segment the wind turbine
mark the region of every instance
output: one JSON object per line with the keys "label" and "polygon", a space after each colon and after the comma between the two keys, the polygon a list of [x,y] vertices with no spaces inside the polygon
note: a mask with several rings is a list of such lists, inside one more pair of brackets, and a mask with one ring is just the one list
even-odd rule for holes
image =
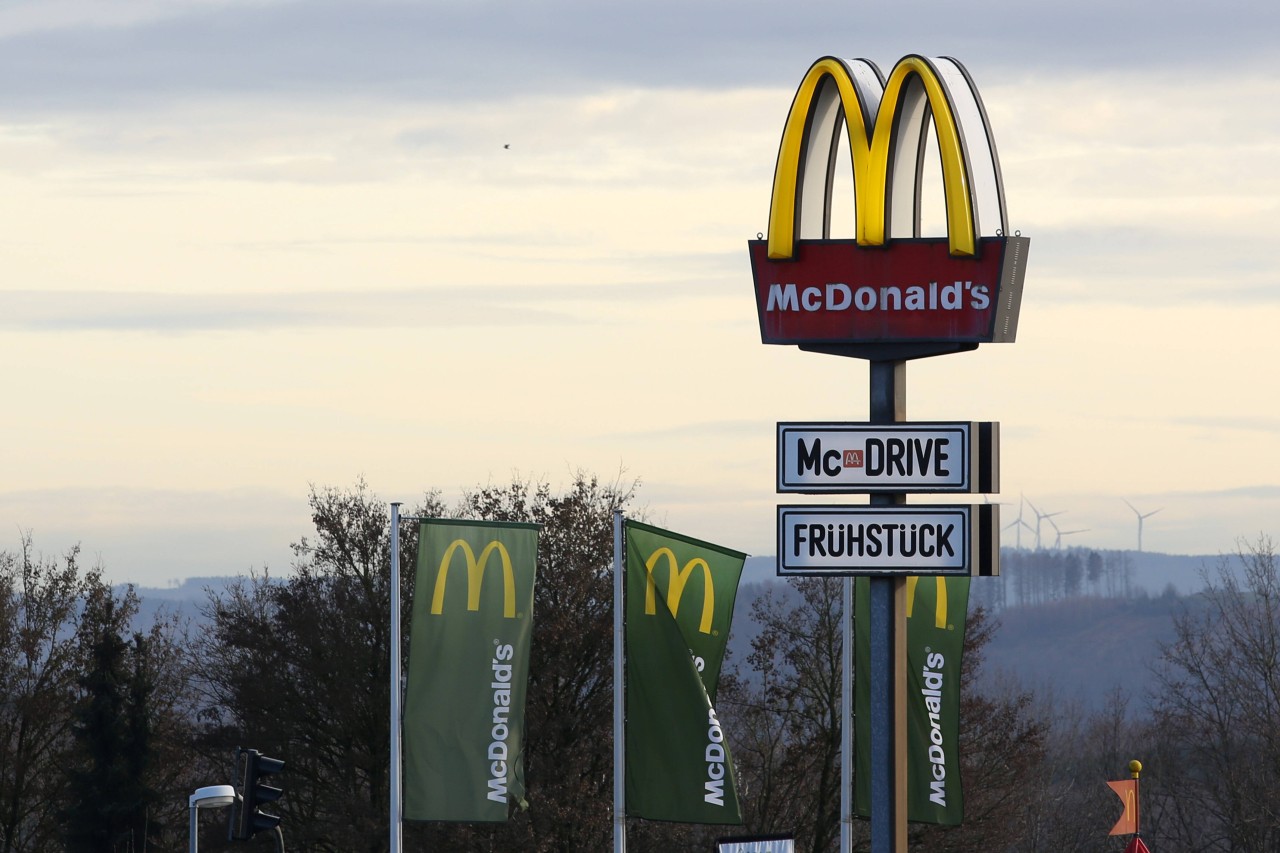
{"label": "wind turbine", "polygon": [[1069,535],[1082,532],[1088,532],[1089,529],[1077,529],[1062,531],[1052,520],[1048,521],[1055,531],[1054,549],[1061,549],[1061,541],[1063,536]]}
{"label": "wind turbine", "polygon": [[1016,547],[1021,551],[1021,535],[1023,528],[1032,529],[1023,519],[1023,512],[1026,501],[1020,496],[1019,513],[1016,519],[1009,524],[1005,526],[1004,531],[1016,527]]}
{"label": "wind turbine", "polygon": [[1142,541],[1143,537],[1143,527],[1145,519],[1163,510],[1163,507],[1158,509],[1144,514],[1139,512],[1127,499],[1121,498],[1137,517],[1137,550],[1140,554],[1143,549]]}
{"label": "wind turbine", "polygon": [[1026,501],[1030,505],[1037,518],[1037,523],[1035,528],[1036,534],[1036,549],[1040,550],[1042,546],[1041,531],[1041,522],[1057,515],[1063,514],[1066,511],[1059,511],[1051,513],[1041,513],[1031,501]]}

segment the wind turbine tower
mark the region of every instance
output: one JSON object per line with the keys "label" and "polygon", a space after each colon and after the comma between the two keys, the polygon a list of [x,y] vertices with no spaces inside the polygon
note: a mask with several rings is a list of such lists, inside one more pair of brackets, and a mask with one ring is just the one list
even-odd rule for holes
{"label": "wind turbine tower", "polygon": [[1031,530],[1030,526],[1023,518],[1023,514],[1026,502],[1024,498],[1020,498],[1019,513],[1016,519],[1004,528],[1006,531],[1011,528],[1016,528],[1016,545],[1017,549],[1021,550],[1021,535],[1024,528]]}
{"label": "wind turbine tower", "polygon": [[1089,531],[1089,529],[1083,529],[1061,530],[1056,523],[1051,520],[1049,522],[1055,533],[1054,549],[1061,549],[1062,536],[1065,536]]}
{"label": "wind turbine tower", "polygon": [[1158,509],[1144,514],[1139,512],[1127,499],[1122,499],[1137,516],[1137,550],[1140,554],[1143,550],[1143,528],[1145,519],[1163,510],[1163,507]]}
{"label": "wind turbine tower", "polygon": [[1036,536],[1036,550],[1042,549],[1041,523],[1046,520],[1058,515],[1062,514],[1066,511],[1060,511],[1049,513],[1043,513],[1038,510],[1032,502],[1026,501],[1030,505],[1037,518],[1037,523],[1035,528]]}

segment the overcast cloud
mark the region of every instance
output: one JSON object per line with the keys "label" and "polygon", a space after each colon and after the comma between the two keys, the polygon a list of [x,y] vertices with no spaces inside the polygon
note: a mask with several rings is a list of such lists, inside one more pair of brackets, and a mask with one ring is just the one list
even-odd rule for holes
{"label": "overcast cloud", "polygon": [[[519,471],[560,481],[575,469],[633,472],[656,517],[693,535],[759,554],[773,549],[775,422],[864,417],[864,364],[760,345],[745,243],[764,230],[780,127],[803,71],[822,54],[872,58],[886,71],[905,53],[956,55],[978,82],[997,137],[1013,229],[1033,238],[1018,343],[910,364],[912,418],[1001,421],[1004,512],[1016,514],[1023,495],[1082,531],[1071,544],[1130,548],[1134,515],[1121,498],[1153,510],[1144,532],[1149,548],[1214,554],[1280,518],[1280,405],[1271,389],[1280,353],[1280,263],[1273,249],[1280,212],[1280,4],[1256,2],[799,2],[492,2],[488,0],[37,0],[0,6],[0,264],[0,397],[9,402],[0,454],[0,522],[54,551],[79,540],[118,578],[163,582],[189,571],[288,563],[288,543],[305,535],[307,484],[347,486],[363,476],[383,498],[411,501],[429,487],[457,490]],[[837,237],[851,231],[849,189],[836,186]],[[178,558],[182,542],[196,542],[204,557]]]}
{"label": "overcast cloud", "polygon": [[1275,4],[1252,2],[1000,2],[936,3],[923,0],[874,6],[844,2],[808,2],[781,9],[776,2],[685,2],[666,0],[642,3],[526,2],[334,2],[53,3],[8,3],[0,20],[0,97],[8,108],[33,112],[74,107],[104,109],[191,97],[233,94],[321,96],[340,94],[425,100],[500,100],[509,95],[584,93],[608,88],[773,86],[795,78],[817,49],[843,54],[855,43],[858,53],[887,64],[909,51],[957,55],[986,70],[990,83],[1009,74],[1054,76],[1143,69],[1154,82],[1169,71],[1196,68],[1207,74],[1267,67],[1280,17]]}

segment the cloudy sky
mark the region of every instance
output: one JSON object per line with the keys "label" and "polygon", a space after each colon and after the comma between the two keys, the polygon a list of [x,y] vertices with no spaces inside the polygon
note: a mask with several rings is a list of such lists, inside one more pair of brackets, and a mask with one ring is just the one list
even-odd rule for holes
{"label": "cloudy sky", "polygon": [[20,0],[0,5],[0,437],[0,550],[15,550],[24,530],[50,555],[77,541],[113,580],[158,585],[195,575],[288,569],[289,543],[308,533],[307,489],[367,482],[380,497],[412,504],[430,487],[447,493],[520,475],[565,484],[575,469],[642,480],[640,498],[654,522],[759,555],[774,551],[775,422],[866,419],[867,364],[760,344],[745,243],[765,229],[776,146],[796,84],[818,56],[869,57],[887,70],[905,53],[957,56],[979,84],[999,146],[1012,227],[1032,238],[1018,342],[908,364],[908,418],[1001,422],[1004,523],[1052,512],[1067,544],[1133,549],[1141,510],[1147,550],[1213,555],[1275,527],[1280,514],[1280,412],[1275,379],[1280,358],[1280,58],[1280,7],[1259,1],[843,2],[502,0]]}

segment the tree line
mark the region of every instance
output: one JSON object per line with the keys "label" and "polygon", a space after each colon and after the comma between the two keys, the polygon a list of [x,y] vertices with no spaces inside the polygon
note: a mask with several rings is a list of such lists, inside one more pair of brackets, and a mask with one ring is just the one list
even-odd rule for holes
{"label": "tree line", "polygon": [[[199,787],[233,782],[235,749],[252,747],[286,762],[277,809],[290,851],[381,853],[388,849],[390,644],[389,509],[361,482],[351,488],[316,488],[309,496],[313,530],[297,541],[289,574],[253,573],[207,593],[200,621],[166,614],[140,625],[137,594],[105,583],[101,567],[83,567],[76,549],[52,559],[39,553],[27,533],[14,552],[0,552],[0,853],[186,850],[189,794]],[[1144,833],[1153,849],[1206,851],[1280,850],[1280,588],[1272,545],[1265,539],[1244,549],[1246,574],[1222,571],[1178,620],[1176,636],[1159,661],[1160,696],[1117,696],[1103,712],[1090,714],[1008,683],[977,691],[984,648],[1000,639],[991,607],[971,607],[966,637],[960,733],[967,820],[960,827],[911,826],[912,851],[1120,850],[1122,840],[1105,837],[1119,810],[1104,780],[1121,777],[1128,758],[1144,760]],[[593,851],[610,849],[612,833],[612,514],[617,508],[638,519],[637,484],[578,473],[566,487],[518,479],[469,491],[450,504],[431,491],[407,515],[541,523],[526,725],[527,806],[501,825],[407,824],[406,849],[467,851]],[[735,629],[751,632],[750,652],[726,663],[718,709],[733,752],[746,826],[737,829],[629,821],[631,851],[710,851],[717,837],[736,833],[795,834],[799,851],[832,851],[839,840],[841,600],[838,580],[806,579],[773,584],[735,617]],[[202,811],[202,851],[272,849],[269,836],[233,845],[225,841],[226,809]],[[402,623],[409,624],[417,530],[402,530]],[[857,849],[868,849],[865,824],[856,822]]]}
{"label": "tree line", "polygon": [[1133,597],[1138,591],[1134,583],[1134,558],[1129,551],[1074,548],[1025,550],[1005,547],[1001,553],[1001,578],[995,582],[976,584],[973,589],[974,600],[986,609],[997,612],[1010,607],[1027,607],[1088,595],[1104,598],[1120,599]]}

